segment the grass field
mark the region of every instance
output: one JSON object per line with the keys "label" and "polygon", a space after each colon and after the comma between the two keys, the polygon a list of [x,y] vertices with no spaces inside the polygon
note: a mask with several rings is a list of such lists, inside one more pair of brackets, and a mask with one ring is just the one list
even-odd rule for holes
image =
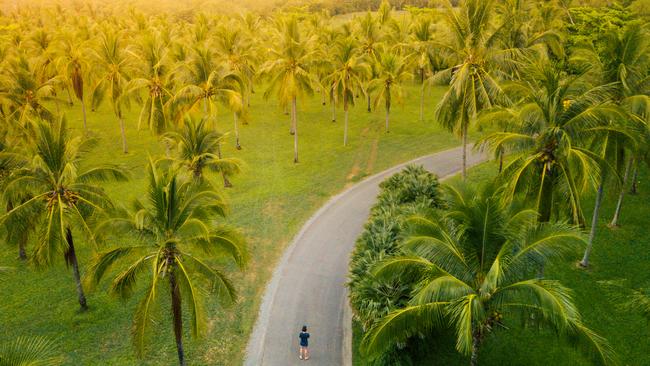
{"label": "grass field", "polygon": [[[591,260],[591,267],[587,270],[579,269],[576,265],[583,252],[577,253],[570,260],[550,266],[545,273],[546,278],[560,280],[564,285],[574,290],[574,298],[586,324],[609,341],[618,355],[622,365],[650,365],[650,325],[638,314],[632,314],[618,310],[608,297],[608,293],[599,282],[606,280],[626,280],[625,285],[635,288],[650,286],[650,274],[647,264],[650,259],[650,228],[647,221],[650,216],[650,187],[647,183],[649,178],[648,171],[644,168],[639,176],[640,190],[638,195],[627,195],[625,198],[620,228],[612,229],[606,227],[614,211],[616,196],[611,189],[604,202]],[[588,355],[571,345],[567,340],[559,339],[549,332],[514,327],[509,331],[502,331],[489,338],[480,350],[479,365],[545,365],[568,366],[593,364]],[[446,365],[469,364],[469,358],[461,357],[454,349],[455,335],[450,334],[446,337],[439,337],[431,342],[424,358],[415,362],[419,365]],[[475,183],[490,180],[496,175],[495,163],[486,163],[470,170],[469,180]],[[355,365],[362,366],[368,364],[358,352],[358,344],[362,335],[359,327],[355,327]],[[587,217],[591,218],[594,196],[589,194],[584,201]],[[450,182],[458,181],[459,177],[453,177]]]}
{"label": "grass field", "polygon": [[[349,147],[343,147],[342,114],[336,123],[332,123],[330,106],[321,106],[319,95],[299,103],[300,164],[293,165],[293,138],[289,134],[289,120],[272,100],[264,101],[258,92],[252,100],[252,117],[249,125],[241,127],[242,151],[233,149],[234,139],[230,136],[224,150],[225,155],[241,158],[247,163],[245,172],[233,180],[234,188],[225,191],[231,205],[230,221],[244,231],[249,240],[253,260],[246,272],[233,274],[242,299],[235,305],[223,310],[213,301],[208,306],[210,316],[208,336],[198,341],[190,341],[186,332],[186,352],[191,365],[236,365],[241,363],[249,333],[252,328],[265,284],[288,242],[312,213],[332,195],[366,176],[412,158],[457,145],[457,140],[433,123],[433,107],[443,91],[435,88],[430,96],[425,122],[419,122],[418,86],[409,86],[411,104],[394,107],[391,119],[391,133],[383,132],[383,110],[366,113],[363,101],[351,111]],[[167,303],[161,306],[159,324],[150,342],[150,350],[144,360],[136,359],[130,343],[130,325],[140,292],[126,303],[106,295],[106,282],[88,296],[90,311],[79,315],[71,271],[61,262],[51,268],[37,271],[17,261],[17,250],[10,248],[2,251],[0,265],[19,267],[0,287],[3,300],[0,306],[0,344],[19,336],[38,335],[55,340],[68,365],[162,365],[175,363],[176,355]],[[132,180],[128,183],[110,184],[105,187],[117,203],[126,203],[144,193],[144,166],[148,157],[163,154],[165,149],[149,131],[136,131],[138,109],[130,110],[127,131],[129,154],[122,154],[118,124],[109,107],[105,106],[96,112],[89,114],[89,127],[100,140],[99,146],[87,158],[92,163],[119,163],[131,170]],[[77,104],[65,110],[69,123],[76,133],[81,133],[81,107]],[[232,115],[223,113],[218,119],[223,131],[232,130]],[[80,251],[82,271],[92,252],[86,247]]]}

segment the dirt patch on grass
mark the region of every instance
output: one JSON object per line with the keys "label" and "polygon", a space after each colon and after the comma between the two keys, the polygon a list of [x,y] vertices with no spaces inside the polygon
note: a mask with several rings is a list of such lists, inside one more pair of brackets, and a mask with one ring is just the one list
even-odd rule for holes
{"label": "dirt patch on grass", "polygon": [[375,163],[377,158],[378,146],[379,139],[375,138],[373,141],[366,167],[366,174],[369,175],[371,174]]}

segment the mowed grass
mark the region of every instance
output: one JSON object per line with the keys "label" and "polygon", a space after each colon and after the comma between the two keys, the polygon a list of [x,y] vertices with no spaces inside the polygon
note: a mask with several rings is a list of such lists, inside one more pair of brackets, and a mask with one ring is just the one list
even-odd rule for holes
{"label": "mowed grass", "polygon": [[[648,169],[642,169],[639,176],[639,194],[625,196],[619,228],[612,229],[607,226],[613,214],[618,194],[610,186],[602,208],[597,235],[591,258],[591,267],[586,270],[576,267],[584,252],[580,251],[565,261],[556,263],[545,270],[545,278],[558,280],[573,291],[573,296],[586,325],[608,340],[617,354],[621,365],[650,365],[650,325],[640,315],[622,311],[611,300],[608,292],[599,281],[622,280],[624,285],[636,289],[650,286],[650,273],[648,265],[650,261],[650,228],[648,220],[650,216],[650,190]],[[589,353],[574,346],[570,339],[559,338],[549,331],[514,326],[508,331],[499,331],[487,340],[480,350],[479,365],[555,365],[559,366],[592,365],[593,361]],[[422,359],[415,361],[419,365],[459,365],[469,364],[469,358],[460,356],[454,349],[455,335],[450,332],[444,336],[431,339],[430,346]],[[488,162],[470,170],[469,182],[480,183],[494,179],[497,171],[496,163]],[[368,362],[358,352],[358,345],[363,335],[358,325],[355,329],[355,365],[364,365]],[[595,196],[589,193],[584,199],[585,212],[590,221]],[[456,176],[449,183],[459,182],[460,178]]]}
{"label": "mowed grass", "polygon": [[[262,87],[253,97],[250,124],[240,127],[243,150],[235,150],[233,134],[229,136],[223,148],[224,155],[239,158],[246,162],[246,170],[232,181],[235,187],[225,191],[231,211],[228,221],[242,230],[248,239],[252,258],[247,270],[241,274],[229,266],[241,299],[229,308],[222,308],[212,299],[207,306],[209,320],[205,337],[198,341],[190,340],[188,328],[185,334],[186,353],[190,365],[241,365],[248,337],[254,323],[264,288],[285,247],[309,216],[331,196],[364,177],[404,161],[457,145],[457,139],[433,122],[433,109],[444,89],[435,89],[427,96],[426,121],[419,122],[419,86],[409,85],[409,96],[405,105],[392,107],[390,133],[384,133],[383,108],[368,114],[362,97],[351,111],[349,145],[343,148],[342,111],[338,111],[338,120],[332,124],[330,105],[322,106],[319,94],[299,102],[300,164],[293,164],[293,138],[289,133],[289,116],[284,114],[273,99],[266,101],[261,98]],[[20,336],[43,336],[55,340],[60,353],[66,355],[66,365],[169,365],[177,362],[166,292],[161,295],[161,304],[145,358],[136,358],[131,343],[130,331],[133,313],[148,279],[145,274],[140,288],[129,301],[121,301],[107,295],[108,280],[88,294],[89,312],[79,314],[72,273],[61,261],[49,269],[36,270],[18,261],[16,248],[3,245],[0,266],[17,266],[17,270],[0,285],[2,300],[0,307],[0,345]],[[97,111],[88,114],[88,123],[93,135],[99,138],[98,146],[87,157],[87,163],[118,163],[128,168],[132,176],[131,182],[106,184],[105,188],[118,204],[129,204],[133,198],[142,197],[146,191],[144,168],[148,158],[164,155],[165,149],[159,139],[146,130],[136,131],[138,107],[133,105],[126,120],[129,154],[122,154],[118,122],[107,104]],[[63,107],[74,134],[82,133],[80,105],[76,102],[73,107]],[[93,251],[79,232],[75,232],[83,273]],[[232,114],[224,112],[218,117],[219,131],[232,131]]]}

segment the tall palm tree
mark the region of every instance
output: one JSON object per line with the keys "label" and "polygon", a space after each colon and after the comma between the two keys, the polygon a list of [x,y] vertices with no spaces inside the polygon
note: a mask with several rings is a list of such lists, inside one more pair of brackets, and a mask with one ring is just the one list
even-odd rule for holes
{"label": "tall palm tree", "polygon": [[375,95],[374,103],[376,108],[382,100],[385,107],[385,132],[389,133],[389,122],[390,110],[394,102],[401,103],[405,92],[403,86],[403,82],[413,77],[408,65],[407,58],[391,51],[383,51],[378,56],[376,65],[377,71],[377,77],[369,83],[369,89],[373,91]]}
{"label": "tall palm tree", "polygon": [[[622,106],[629,114],[629,119],[644,123],[648,111],[650,111],[647,97],[650,92],[650,77],[647,72],[650,62],[650,43],[648,39],[649,33],[638,23],[634,23],[619,31],[613,31],[609,33],[604,46],[598,57],[604,83],[618,83],[619,87],[613,96],[614,102]],[[636,153],[643,145],[647,145],[647,141],[640,141],[640,144],[620,144],[617,152],[621,159],[617,169],[622,176],[623,183],[620,187],[616,208],[610,226],[618,226],[624,196],[627,189],[627,184],[634,162]]]}
{"label": "tall palm tree", "polygon": [[448,187],[448,210],[430,215],[412,216],[406,223],[408,230],[402,249],[405,254],[381,261],[373,271],[373,275],[380,279],[413,279],[414,290],[407,306],[393,311],[375,323],[362,340],[362,349],[367,353],[376,354],[387,347],[417,334],[425,334],[437,328],[451,327],[456,332],[456,350],[470,356],[472,366],[477,364],[481,344],[496,330],[509,330],[520,318],[525,322],[533,315],[540,325],[549,327],[562,334],[576,337],[595,350],[605,363],[612,360],[613,351],[605,340],[584,325],[572,297],[571,291],[557,281],[530,278],[530,265],[563,257],[584,242],[581,231],[563,224],[535,224],[536,211],[516,208],[505,203],[499,191],[490,187],[479,190]]}
{"label": "tall palm tree", "polygon": [[68,34],[61,41],[61,47],[58,48],[58,56],[56,60],[57,67],[60,71],[60,75],[64,78],[67,90],[72,89],[75,96],[81,105],[84,131],[87,131],[87,119],[86,106],[84,98],[84,92],[85,82],[90,78],[89,71],[91,67],[89,60],[88,49],[85,43],[80,43],[75,34]]}
{"label": "tall palm tree", "polygon": [[219,144],[223,136],[209,127],[207,120],[205,118],[197,121],[189,116],[185,118],[184,125],[179,132],[169,132],[165,134],[165,139],[170,143],[176,147],[176,154],[175,159],[188,170],[197,181],[203,180],[205,169],[220,173],[225,176],[231,176],[240,172],[243,163],[240,160],[232,158],[220,158],[217,153]]}
{"label": "tall palm tree", "polygon": [[449,4],[445,16],[445,21],[448,27],[449,33],[447,42],[442,45],[456,62],[454,66],[440,73],[440,79],[450,80],[450,87],[438,104],[436,110],[436,118],[444,127],[459,134],[462,140],[463,151],[462,158],[462,177],[466,178],[467,158],[468,132],[470,125],[474,122],[481,111],[495,105],[501,93],[501,89],[493,73],[497,70],[495,60],[502,60],[497,55],[496,50],[491,47],[490,40],[494,32],[491,21],[494,11],[494,0],[463,0],[458,9],[454,8]]}
{"label": "tall palm tree", "polygon": [[411,32],[412,38],[411,47],[413,50],[413,54],[414,62],[418,70],[418,74],[419,80],[422,85],[420,93],[420,111],[419,120],[423,122],[424,114],[424,108],[425,80],[427,79],[431,64],[430,61],[433,50],[432,40],[434,34],[433,30],[432,19],[428,17],[421,17],[412,25]]}
{"label": "tall palm tree", "polygon": [[[383,39],[383,34],[376,19],[375,19],[369,10],[365,15],[359,19],[357,30],[357,34],[360,39],[361,47],[369,62],[371,62],[372,72],[367,78],[365,88],[367,92],[369,89],[369,83],[375,78],[376,74],[374,67],[375,63],[374,62],[378,55],[379,48],[381,47]],[[366,96],[367,102],[367,111],[371,113],[371,97],[368,92]]]}
{"label": "tall palm tree", "polygon": [[270,78],[269,85],[264,95],[268,98],[272,94],[276,94],[281,106],[291,105],[291,132],[294,136],[294,163],[298,163],[297,99],[304,95],[313,93],[313,78],[310,72],[310,65],[313,61],[314,52],[312,48],[310,39],[305,40],[301,36],[298,21],[294,15],[279,21],[279,27],[276,31],[277,44],[275,48],[269,50],[269,60],[261,66],[260,72]]}
{"label": "tall palm tree", "polygon": [[582,84],[584,73],[573,76],[565,76],[558,66],[546,61],[531,61],[524,71],[527,78],[513,87],[522,98],[511,110],[514,122],[513,131],[491,133],[481,139],[478,144],[484,144],[494,151],[504,149],[515,152],[516,156],[504,169],[502,178],[509,188],[506,197],[512,197],[516,192],[525,195],[539,213],[539,222],[548,222],[554,213],[562,220],[566,211],[571,222],[585,227],[581,196],[584,192],[597,184],[600,176],[599,164],[602,160],[588,148],[587,140],[599,129],[607,128],[608,120],[619,120],[622,115],[618,107],[609,102],[613,86],[607,85],[585,90]]}
{"label": "tall palm tree", "polygon": [[164,132],[169,126],[170,118],[168,114],[168,103],[172,97],[172,82],[173,68],[170,64],[168,57],[168,48],[159,35],[150,33],[143,36],[137,53],[138,59],[142,66],[136,75],[129,82],[127,86],[127,93],[137,93],[145,90],[145,100],[142,106],[138,122],[138,130],[144,123],[152,131],[157,134]]}
{"label": "tall palm tree", "polygon": [[336,43],[333,54],[332,72],[325,78],[325,84],[329,85],[333,91],[336,99],[342,101],[344,112],[344,134],[343,143],[346,147],[348,138],[348,111],[350,106],[354,106],[355,100],[355,93],[359,90],[363,90],[363,81],[371,72],[370,66],[366,63],[362,54],[359,54],[356,42],[350,38],[346,38]]}
{"label": "tall palm tree", "polygon": [[[122,245],[97,254],[89,271],[88,281],[96,284],[114,268],[118,271],[111,283],[110,292],[123,298],[133,296],[137,285],[149,269],[149,281],[143,297],[136,310],[132,330],[133,340],[137,351],[142,354],[148,332],[154,323],[154,307],[160,299],[158,292],[164,290],[161,286],[167,283],[171,305],[174,335],[180,366],[186,365],[182,336],[183,332],[183,304],[188,308],[192,336],[201,336],[207,323],[204,304],[210,288],[221,301],[235,301],[236,291],[229,277],[205,260],[219,258],[233,259],[240,269],[247,263],[248,255],[245,242],[241,236],[231,228],[218,224],[216,219],[225,215],[225,203],[216,191],[208,185],[196,184],[191,178],[181,176],[176,169],[161,170],[160,162],[150,162],[148,168],[148,188],[146,201],[135,200],[133,212],[120,210],[98,226],[98,234],[120,232],[139,238],[137,243]],[[211,282],[208,288],[199,278]]]}
{"label": "tall palm tree", "polygon": [[84,156],[92,144],[92,140],[83,140],[78,137],[70,138],[64,119],[59,122],[51,123],[40,122],[35,127],[35,136],[31,149],[32,160],[22,168],[14,171],[5,186],[4,199],[22,203],[1,217],[1,221],[14,221],[20,219],[24,221],[23,225],[29,225],[40,231],[39,239],[35,246],[34,253],[31,259],[38,267],[52,264],[57,256],[63,255],[66,264],[72,267],[77,289],[78,299],[82,312],[88,308],[81,280],[78,260],[73,237],[73,229],[85,233],[91,243],[94,238],[88,222],[91,216],[99,211],[111,206],[110,200],[101,187],[93,183],[111,180],[125,181],[128,177],[119,167],[110,165],[96,166],[82,165]]}
{"label": "tall palm tree", "polygon": [[250,104],[250,96],[253,90],[253,85],[256,72],[257,57],[253,51],[252,42],[245,34],[244,30],[239,27],[238,23],[234,22],[229,22],[228,24],[221,27],[219,33],[220,37],[217,40],[217,46],[221,55],[231,68],[242,80],[241,90],[239,90],[242,100],[237,111],[237,106],[233,106],[234,125],[235,139],[235,146],[238,150],[241,149],[238,121],[242,115],[247,115],[247,108]]}
{"label": "tall palm tree", "polygon": [[96,81],[92,88],[92,106],[93,112],[101,103],[105,97],[108,97],[115,115],[119,122],[122,141],[122,145],[123,153],[128,153],[128,149],[126,137],[124,115],[124,110],[129,104],[128,96],[126,92],[129,79],[133,70],[132,60],[134,55],[129,47],[125,46],[124,35],[112,29],[107,29],[100,35],[98,48],[93,50],[95,65]]}

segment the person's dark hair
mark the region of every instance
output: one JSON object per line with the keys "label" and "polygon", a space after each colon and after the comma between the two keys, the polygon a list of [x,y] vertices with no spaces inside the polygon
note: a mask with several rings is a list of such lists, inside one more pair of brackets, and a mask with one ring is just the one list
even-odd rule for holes
{"label": "person's dark hair", "polygon": [[304,332],[308,331],[307,330],[307,326],[305,325],[303,325],[302,330]]}

